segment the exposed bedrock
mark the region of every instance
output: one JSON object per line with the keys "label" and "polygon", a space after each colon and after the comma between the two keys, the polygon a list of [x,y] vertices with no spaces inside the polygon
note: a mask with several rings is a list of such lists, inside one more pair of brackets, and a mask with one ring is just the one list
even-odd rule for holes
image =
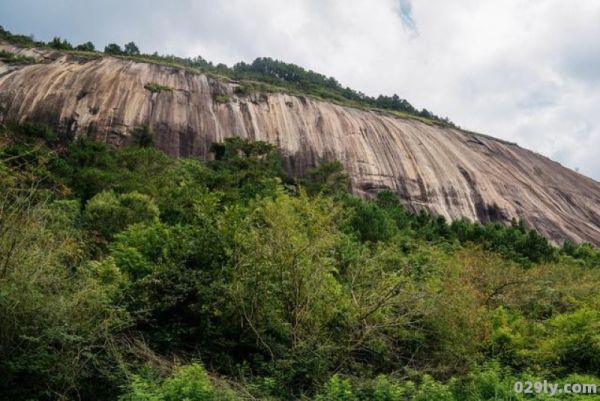
{"label": "exposed bedrock", "polygon": [[[172,155],[208,157],[211,143],[233,136],[269,141],[280,148],[290,173],[298,175],[323,160],[337,159],[346,166],[355,194],[369,196],[384,188],[395,190],[411,209],[424,209],[451,219],[463,217],[483,222],[521,218],[553,240],[588,241],[600,246],[600,184],[536,153],[496,139],[398,117],[389,114],[346,107],[302,96],[274,93],[237,96],[234,91],[237,83],[219,81],[191,71],[109,57],[87,59],[55,52],[16,48],[0,42],[0,49],[38,58],[40,63],[20,66],[0,64],[0,121],[38,120],[53,124],[67,136],[92,135],[97,139],[119,145],[130,142],[130,132],[135,126],[148,125],[155,131],[157,146]],[[156,83],[164,88],[152,91],[144,87]]]}

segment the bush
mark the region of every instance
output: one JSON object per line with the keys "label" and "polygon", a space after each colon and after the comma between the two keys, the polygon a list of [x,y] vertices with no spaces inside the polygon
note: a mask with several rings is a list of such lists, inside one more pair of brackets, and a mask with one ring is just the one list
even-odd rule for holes
{"label": "bush", "polygon": [[93,52],[95,51],[95,47],[93,43],[89,41],[87,42],[86,42],[75,47],[77,48],[74,49],[81,51]]}
{"label": "bush", "polygon": [[114,43],[111,43],[107,45],[104,50],[104,53],[112,55],[123,55],[124,53],[120,46],[119,45]]}
{"label": "bush", "polygon": [[54,49],[59,50],[72,50],[73,46],[66,40],[64,40],[59,37],[55,37],[51,40],[53,41],[48,42],[48,46]]}
{"label": "bush", "polygon": [[126,44],[125,43],[123,53],[130,56],[136,56],[140,55],[140,51],[136,44],[134,42],[130,42]]}
{"label": "bush", "polygon": [[600,370],[600,311],[584,307],[571,313],[559,314],[548,321],[548,336],[541,344],[542,357],[550,363],[552,368],[564,372],[597,374]]}
{"label": "bush", "polygon": [[215,102],[219,104],[226,104],[230,102],[230,97],[226,95],[224,95],[218,94],[213,97]]}
{"label": "bush", "polygon": [[356,401],[359,399],[354,395],[349,379],[343,379],[336,375],[333,375],[325,385],[323,389],[317,396],[315,401]]}
{"label": "bush", "polygon": [[152,199],[146,195],[135,192],[119,195],[112,192],[102,192],[90,199],[85,208],[84,215],[84,224],[90,229],[97,232],[106,239],[111,239],[113,235],[121,231],[131,224],[141,222],[150,222],[158,220],[159,212],[158,208]]}
{"label": "bush", "polygon": [[425,375],[422,380],[418,388],[418,390],[412,399],[414,401],[457,401],[449,387],[432,379],[429,375]]}
{"label": "bush", "polygon": [[144,88],[149,91],[153,93],[159,93],[164,91],[168,92],[172,92],[173,88],[166,86],[153,82],[149,82],[144,85]]}
{"label": "bush", "polygon": [[133,143],[138,146],[144,148],[150,147],[154,146],[154,132],[146,125],[134,128],[132,132]]}
{"label": "bush", "polygon": [[411,383],[402,385],[399,383],[393,382],[387,377],[383,375],[379,375],[378,377],[365,383],[361,383],[356,391],[359,395],[359,400],[370,401],[405,401],[412,391]]}
{"label": "bush", "polygon": [[347,194],[350,186],[349,179],[344,170],[344,166],[338,161],[330,162],[325,161],[320,163],[317,167],[308,170],[306,177],[300,181],[306,188],[309,194],[313,195],[319,193],[327,195],[336,195]]}
{"label": "bush", "polygon": [[199,358],[220,375],[232,378],[244,399],[301,399],[371,401],[447,400],[476,401],[527,399],[510,393],[517,377],[588,383],[598,381],[592,376],[568,376],[576,372],[596,375],[600,369],[599,302],[600,270],[591,268],[598,252],[588,245],[564,245],[559,258],[552,259],[556,250],[519,223],[482,225],[464,221],[448,224],[444,218],[406,211],[395,193],[383,192],[373,201],[363,201],[342,192],[340,164],[325,165],[306,180],[310,195],[282,172],[280,158],[273,145],[234,138],[213,146],[214,160],[204,163],[197,159],[173,159],[153,148],[130,146],[119,149],[83,139],[54,151],[41,139],[48,136],[44,125],[0,128],[0,398],[14,401],[55,399],[114,400],[129,378],[122,400],[227,399],[231,396],[223,380],[212,378],[198,363],[173,369],[169,361]]}
{"label": "bush", "polygon": [[204,368],[198,364],[192,364],[175,368],[172,374],[162,382],[157,383],[155,378],[149,380],[135,375],[129,386],[128,392],[119,398],[122,401],[228,401],[235,401],[237,398],[233,392],[225,388],[217,388],[213,385]]}
{"label": "bush", "polygon": [[56,142],[58,139],[58,135],[54,131],[49,125],[43,123],[31,122],[26,122],[19,125],[15,125],[12,129],[16,132],[27,137],[43,139],[45,141],[50,144]]}
{"label": "bush", "polygon": [[37,62],[35,58],[25,56],[21,56],[14,53],[3,50],[0,50],[0,61],[5,63],[12,64],[34,64]]}
{"label": "bush", "polygon": [[[32,206],[27,202],[15,209],[15,205],[9,206],[4,197],[0,202],[0,252],[2,263],[0,272],[0,399],[8,400],[87,399],[106,399],[114,397],[115,384],[120,380],[116,362],[109,352],[110,344],[117,332],[128,326],[128,317],[121,309],[112,304],[112,292],[94,275],[81,265],[81,258],[85,256],[74,222],[78,213],[77,205],[72,203],[53,204],[49,209],[42,205]],[[96,271],[101,276],[103,269],[99,267]]]}
{"label": "bush", "polygon": [[246,85],[239,85],[234,88],[234,94],[241,97],[248,96],[252,91],[250,87]]}
{"label": "bush", "polygon": [[388,214],[375,203],[371,202],[357,201],[359,202],[353,202],[352,215],[350,222],[353,229],[358,233],[359,237],[363,242],[368,241],[375,242],[388,240],[398,232],[397,228],[393,221]]}

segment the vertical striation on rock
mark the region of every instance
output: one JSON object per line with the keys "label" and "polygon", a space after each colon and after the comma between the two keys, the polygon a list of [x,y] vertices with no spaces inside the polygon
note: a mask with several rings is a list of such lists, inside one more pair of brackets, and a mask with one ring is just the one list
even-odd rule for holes
{"label": "vertical striation on rock", "polygon": [[[521,218],[553,240],[588,241],[600,246],[600,184],[533,152],[496,139],[378,112],[351,108],[306,97],[277,93],[257,93],[242,97],[234,95],[235,83],[219,81],[195,72],[164,66],[109,57],[87,59],[57,52],[17,48],[0,42],[0,49],[38,58],[39,64],[17,66],[0,64],[0,122],[32,120],[49,122],[70,138],[85,135],[120,146],[129,142],[131,129],[140,125],[150,125],[156,134],[156,144],[170,155],[209,157],[210,144],[234,136],[267,141],[279,146],[290,174],[300,175],[323,160],[339,160],[346,166],[354,193],[369,197],[384,188],[395,190],[412,210],[424,209],[451,219],[462,217],[483,222]],[[148,84],[159,84],[162,90],[148,90]]]}

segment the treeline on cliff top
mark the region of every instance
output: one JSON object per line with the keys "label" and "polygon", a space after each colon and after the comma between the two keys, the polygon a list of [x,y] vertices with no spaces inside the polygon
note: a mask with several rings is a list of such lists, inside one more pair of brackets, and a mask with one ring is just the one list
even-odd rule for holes
{"label": "treeline on cliff top", "polygon": [[[152,146],[153,132],[144,126],[134,130],[131,145],[120,149],[81,138],[69,144],[59,142],[53,130],[42,124],[31,123],[0,128],[0,400],[87,400],[166,401],[184,400],[447,401],[514,400],[530,399],[513,391],[514,381],[547,380],[559,383],[600,383],[600,254],[590,244],[554,246],[522,223],[481,225],[462,220],[449,223],[442,218],[407,211],[394,193],[383,192],[374,200],[360,200],[348,194],[348,180],[339,163],[326,161],[303,177],[287,177],[273,145],[234,138],[213,146],[214,160],[172,159]],[[562,394],[551,399],[599,400],[599,395],[569,396]]]}
{"label": "treeline on cliff top", "polygon": [[[277,91],[284,90],[311,95],[323,99],[332,100],[346,104],[393,111],[413,116],[445,125],[455,127],[449,119],[440,117],[425,109],[418,110],[406,100],[401,98],[396,94],[390,96],[380,95],[376,97],[368,96],[363,93],[341,85],[335,78],[326,76],[299,66],[265,57],[257,58],[251,63],[240,62],[231,67],[221,64],[214,64],[200,56],[189,58],[185,58],[171,55],[147,54],[142,54],[134,42],[129,42],[122,47],[114,42],[104,47],[104,54],[137,59],[142,61],[159,62],[197,70],[242,81],[247,81],[248,85],[240,87],[241,92],[254,90],[265,91]],[[34,40],[31,36],[13,34],[0,27],[0,39],[23,46],[45,47],[58,50],[91,53],[97,51],[93,43],[89,42],[78,45],[73,45],[66,40],[56,37],[47,43]],[[258,86],[252,82],[264,83]]]}

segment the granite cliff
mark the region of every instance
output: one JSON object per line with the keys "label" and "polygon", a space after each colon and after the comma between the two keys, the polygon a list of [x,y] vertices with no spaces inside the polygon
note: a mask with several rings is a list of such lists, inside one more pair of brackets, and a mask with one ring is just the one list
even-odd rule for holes
{"label": "granite cliff", "polygon": [[413,211],[422,208],[450,219],[463,217],[484,222],[521,218],[554,241],[570,240],[591,242],[600,246],[600,183],[574,172],[547,158],[518,146],[485,136],[376,111],[351,108],[307,97],[280,93],[254,93],[238,96],[237,84],[178,68],[111,57],[84,57],[46,50],[22,49],[0,42],[0,49],[38,60],[35,64],[0,64],[0,122],[33,120],[46,122],[57,127],[62,134],[71,138],[82,135],[119,145],[129,143],[131,130],[137,126],[148,125],[155,131],[157,145],[170,155],[209,157],[210,144],[231,135],[267,141],[278,146],[284,156],[286,167],[291,174],[300,175],[323,160],[340,160],[350,175],[353,191],[358,195],[369,196],[387,187],[398,193]]}

